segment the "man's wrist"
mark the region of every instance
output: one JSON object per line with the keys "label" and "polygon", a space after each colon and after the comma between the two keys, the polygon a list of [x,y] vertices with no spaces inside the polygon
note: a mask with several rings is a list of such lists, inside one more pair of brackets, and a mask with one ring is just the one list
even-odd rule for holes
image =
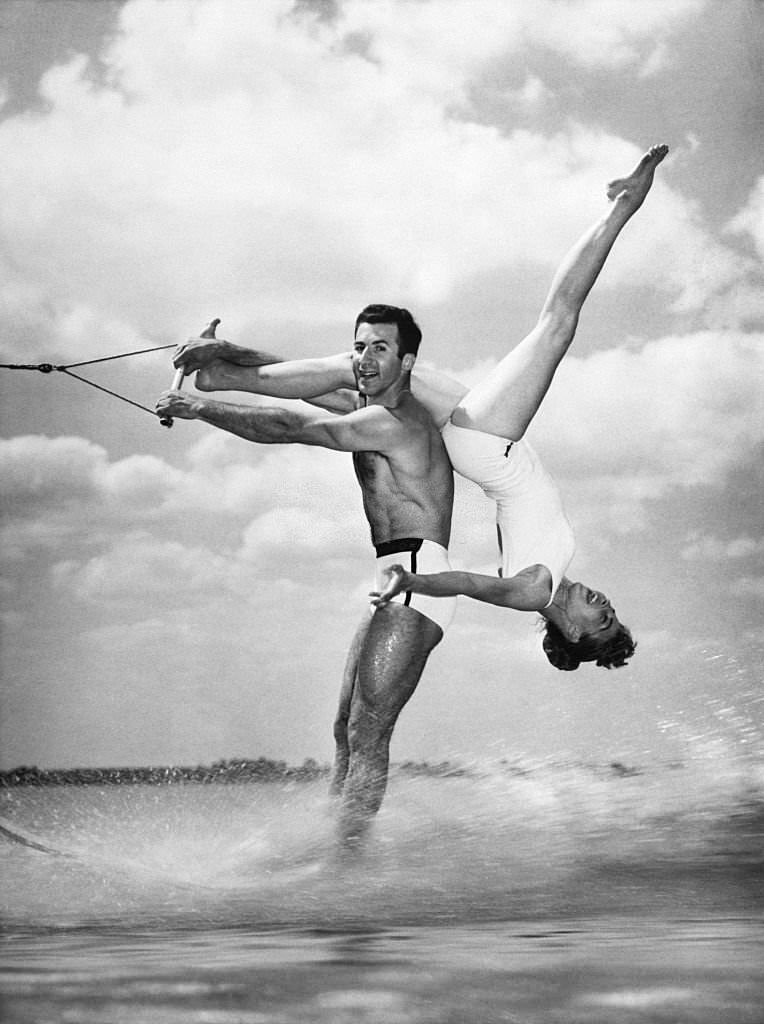
{"label": "man's wrist", "polygon": [[211,412],[212,402],[204,399],[194,398],[189,405],[189,410],[191,414],[191,418],[206,419],[207,414]]}

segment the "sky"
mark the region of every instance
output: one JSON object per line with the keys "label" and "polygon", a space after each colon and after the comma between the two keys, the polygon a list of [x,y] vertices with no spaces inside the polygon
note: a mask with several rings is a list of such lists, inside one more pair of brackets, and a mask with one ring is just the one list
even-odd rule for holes
{"label": "sky", "polygon": [[[392,740],[393,761],[502,758],[628,760],[683,756],[692,741],[737,743],[760,733],[764,555],[762,529],[764,176],[761,168],[763,5],[753,0],[259,0],[257,4],[232,0],[7,0],[0,6],[1,362],[67,364],[183,341],[220,316],[219,337],[290,356],[347,351],[357,310],[377,300],[410,307],[424,332],[420,358],[473,384],[532,327],[557,264],[569,246],[606,209],[605,184],[629,171],[653,142],[671,146],[644,207],[626,228],[585,307],[574,343],[527,435],[560,485],[578,544],[568,575],[606,592],[639,643],[628,668],[557,673],[544,659],[535,617],[461,600],[456,621],[433,654]],[[177,422],[169,431],[144,412],[61,374],[2,369],[0,456],[2,499],[2,666],[0,767],[208,763],[230,757],[331,760],[332,722],[344,656],[373,579],[373,553],[349,456],[306,446],[256,446],[198,422]],[[491,506],[473,485],[458,480],[451,549],[452,565],[491,573],[497,564]],[[149,408],[172,380],[171,352],[159,351],[77,370]]]}

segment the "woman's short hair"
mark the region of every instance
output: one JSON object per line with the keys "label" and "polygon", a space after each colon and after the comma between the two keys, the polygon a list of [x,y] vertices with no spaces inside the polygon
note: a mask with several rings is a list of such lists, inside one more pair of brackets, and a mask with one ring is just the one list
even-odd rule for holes
{"label": "woman's short hair", "polygon": [[422,335],[420,329],[407,309],[383,304],[373,304],[367,306],[359,313],[355,323],[356,334],[360,323],[391,323],[397,325],[399,338],[398,353],[401,360],[405,354],[417,354]]}
{"label": "woman's short hair", "polygon": [[553,666],[562,671],[571,671],[577,669],[582,661],[595,661],[597,665],[608,669],[624,667],[633,655],[637,645],[628,628],[622,625],[614,635],[603,641],[593,635],[585,634],[576,642],[568,640],[560,630],[550,621],[546,620],[542,645],[547,658]]}

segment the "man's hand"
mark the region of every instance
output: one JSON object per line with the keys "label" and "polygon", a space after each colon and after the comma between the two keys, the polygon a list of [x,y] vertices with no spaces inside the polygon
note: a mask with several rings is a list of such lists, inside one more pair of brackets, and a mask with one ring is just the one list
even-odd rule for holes
{"label": "man's hand", "polygon": [[376,606],[381,606],[387,603],[399,594],[404,592],[410,589],[411,574],[406,571],[401,565],[396,564],[385,569],[384,574],[388,579],[383,590],[379,592],[375,591],[370,593],[372,599],[371,603]]}
{"label": "man's hand", "polygon": [[192,419],[197,418],[200,404],[200,400],[179,390],[170,390],[162,393],[156,403],[156,411],[158,416],[168,416],[173,418]]}

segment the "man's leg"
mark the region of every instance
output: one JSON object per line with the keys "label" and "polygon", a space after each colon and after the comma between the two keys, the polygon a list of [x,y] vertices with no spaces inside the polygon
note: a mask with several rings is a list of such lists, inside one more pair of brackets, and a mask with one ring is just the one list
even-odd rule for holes
{"label": "man's leg", "polygon": [[516,440],[521,438],[543,400],[558,365],[573,340],[581,308],[622,228],[642,204],[652,184],[655,169],[668,151],[667,146],[655,146],[647,153],[630,176],[610,184],[608,195],[614,202],[608,213],[589,230],[566,256],[556,274],[535,329],[509,353],[488,376],[462,399],[452,415],[454,425],[480,430]]}
{"label": "man's leg", "polygon": [[399,714],[415,690],[429,655],[443,635],[441,627],[413,609],[392,603],[375,611],[360,651],[356,684],[354,688],[348,725],[349,765],[343,789],[339,826],[340,838],[348,846],[362,837],[381,804],[387,784],[390,739]]}
{"label": "man's leg", "polygon": [[351,642],[345,664],[337,714],[334,723],[335,757],[330,786],[330,796],[341,796],[348,768],[350,750],[348,736],[348,725],[353,694],[355,689],[361,650],[368,630],[373,609],[369,609],[358,626]]}

